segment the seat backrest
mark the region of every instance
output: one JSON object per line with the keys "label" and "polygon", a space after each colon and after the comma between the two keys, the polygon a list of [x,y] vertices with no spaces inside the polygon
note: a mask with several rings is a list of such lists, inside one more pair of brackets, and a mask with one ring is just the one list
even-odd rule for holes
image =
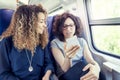
{"label": "seat backrest", "polygon": [[4,32],[9,25],[13,14],[14,10],[6,9],[0,9],[0,34],[1,36],[2,32]]}
{"label": "seat backrest", "polygon": [[49,16],[47,19],[47,24],[49,36],[49,41],[52,41],[55,37],[53,33],[52,34],[52,29],[53,23],[55,16]]}
{"label": "seat backrest", "polygon": [[[6,9],[0,9],[0,35],[4,32],[9,25],[13,14],[14,12],[14,10]],[[49,36],[49,40],[51,41],[54,37],[52,33],[52,27],[54,16],[49,16],[47,19],[47,23]]]}

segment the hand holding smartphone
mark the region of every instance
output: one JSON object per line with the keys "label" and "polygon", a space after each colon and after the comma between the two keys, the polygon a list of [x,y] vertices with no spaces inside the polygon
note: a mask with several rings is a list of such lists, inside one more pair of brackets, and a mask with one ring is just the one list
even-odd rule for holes
{"label": "hand holding smartphone", "polygon": [[66,54],[69,58],[73,58],[76,54],[77,52],[80,48],[80,46],[77,36],[73,36],[72,38],[68,38],[66,41],[65,48],[64,48],[66,52]]}

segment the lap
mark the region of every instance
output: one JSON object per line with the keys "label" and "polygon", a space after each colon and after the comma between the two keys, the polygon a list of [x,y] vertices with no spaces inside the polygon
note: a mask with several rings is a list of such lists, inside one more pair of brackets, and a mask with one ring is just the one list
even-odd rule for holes
{"label": "lap", "polygon": [[83,60],[79,62],[72,67],[66,72],[61,76],[60,76],[59,80],[80,80],[80,77],[84,75],[88,72],[88,70],[86,71],[82,71],[82,70],[87,64],[87,62]]}

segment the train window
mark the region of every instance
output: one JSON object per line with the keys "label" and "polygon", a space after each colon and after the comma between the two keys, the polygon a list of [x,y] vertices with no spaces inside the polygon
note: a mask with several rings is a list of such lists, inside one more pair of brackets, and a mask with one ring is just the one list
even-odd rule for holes
{"label": "train window", "polygon": [[120,0],[85,0],[86,4],[87,4],[86,7],[89,19],[88,23],[89,23],[90,32],[93,45],[94,48],[99,51],[103,51],[101,52],[115,57],[120,58],[120,34],[119,36],[120,32],[120,4],[119,6]]}
{"label": "train window", "polygon": [[117,26],[114,25],[110,26],[92,26],[92,30],[93,40],[96,47],[101,50],[104,51],[111,53],[114,53],[116,55],[120,55],[120,34],[119,36],[120,32],[119,33],[120,29],[120,26]]}
{"label": "train window", "polygon": [[120,4],[119,6],[120,0],[91,0],[91,14],[92,14],[91,18],[94,19],[100,19],[113,18],[120,17]]}

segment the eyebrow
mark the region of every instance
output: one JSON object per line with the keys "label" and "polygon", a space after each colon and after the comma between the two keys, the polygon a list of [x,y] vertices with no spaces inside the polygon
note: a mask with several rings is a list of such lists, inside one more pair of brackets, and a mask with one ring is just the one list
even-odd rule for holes
{"label": "eyebrow", "polygon": [[39,21],[45,21],[45,19],[39,19]]}
{"label": "eyebrow", "polygon": [[73,25],[75,23],[71,23],[69,24],[63,24],[66,25]]}

